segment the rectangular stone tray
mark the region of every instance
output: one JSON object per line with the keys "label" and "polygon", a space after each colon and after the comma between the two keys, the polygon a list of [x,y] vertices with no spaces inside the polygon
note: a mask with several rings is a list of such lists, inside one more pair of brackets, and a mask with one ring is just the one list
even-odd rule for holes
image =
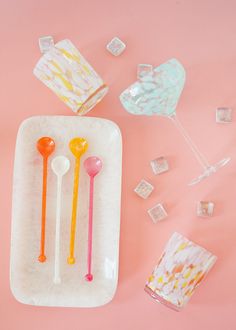
{"label": "rectangular stone tray", "polygon": [[[117,125],[108,120],[98,118],[69,116],[40,116],[27,119],[20,126],[17,138],[15,156],[13,198],[10,280],[12,293],[19,302],[32,305],[49,306],[82,307],[94,307],[106,304],[111,301],[116,291],[118,275],[120,217],[121,174],[122,168],[122,141],[120,131]],[[75,137],[83,137],[87,139],[89,144],[88,150],[81,160],[79,197],[75,251],[76,262],[73,266],[66,263],[69,251],[70,228],[72,203],[74,158],[68,147],[69,141]],[[54,157],[62,154],[71,160],[71,168],[63,179],[62,194],[61,241],[61,284],[57,285],[53,283],[56,204],[56,177],[51,168],[51,162]],[[46,231],[46,251],[47,261],[43,263],[38,262],[41,221],[42,164],[42,157],[36,149],[37,140],[43,136],[49,136],[55,139],[56,147],[55,151],[49,159],[48,176],[47,210]],[[101,172],[95,179],[93,242],[93,272],[94,278],[93,282],[88,282],[83,278],[87,272],[86,262],[87,258],[88,206],[89,188],[89,178],[83,167],[83,161],[91,155],[100,157],[103,162],[103,168]]]}

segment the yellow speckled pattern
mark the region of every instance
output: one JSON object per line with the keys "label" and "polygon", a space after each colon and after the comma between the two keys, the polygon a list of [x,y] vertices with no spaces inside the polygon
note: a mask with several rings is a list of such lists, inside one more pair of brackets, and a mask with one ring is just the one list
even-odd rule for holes
{"label": "yellow speckled pattern", "polygon": [[56,93],[56,95],[74,111],[79,114],[84,114],[94,107],[104,96],[108,90],[108,88],[99,76],[71,42],[72,41],[66,39],[59,42],[41,57],[34,69],[35,76]]}
{"label": "yellow speckled pattern", "polygon": [[214,264],[218,258],[200,246],[190,241],[178,233],[174,233],[168,242],[160,259],[158,264],[155,268],[146,285],[146,291],[155,299],[175,309],[179,309],[187,303],[197,287]]}

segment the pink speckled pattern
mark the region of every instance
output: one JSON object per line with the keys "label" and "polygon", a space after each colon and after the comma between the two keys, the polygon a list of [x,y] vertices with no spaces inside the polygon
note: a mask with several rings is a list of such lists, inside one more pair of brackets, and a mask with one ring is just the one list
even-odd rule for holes
{"label": "pink speckled pattern", "polygon": [[158,300],[158,295],[166,301],[168,306],[171,306],[175,309],[180,309],[187,303],[197,287],[214,264],[218,258],[203,248],[189,240],[180,234],[175,232],[171,237],[167,244],[161,257],[151,276],[146,284],[149,294],[151,289],[151,296]]}

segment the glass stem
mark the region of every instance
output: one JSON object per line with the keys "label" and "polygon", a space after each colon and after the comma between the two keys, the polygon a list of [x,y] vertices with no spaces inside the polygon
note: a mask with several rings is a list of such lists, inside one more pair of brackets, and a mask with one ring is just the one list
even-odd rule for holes
{"label": "glass stem", "polygon": [[200,165],[206,170],[207,169],[211,166],[210,165],[205,157],[199,150],[190,137],[184,128],[181,123],[178,119],[176,114],[174,114],[169,117],[175,125],[184,138],[187,143],[191,149]]}

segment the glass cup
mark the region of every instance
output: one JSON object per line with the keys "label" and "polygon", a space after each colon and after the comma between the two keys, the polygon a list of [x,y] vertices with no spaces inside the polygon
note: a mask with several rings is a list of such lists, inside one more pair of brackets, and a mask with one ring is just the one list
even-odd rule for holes
{"label": "glass cup", "polygon": [[189,240],[180,234],[175,232],[169,240],[159,261],[152,274],[146,283],[145,290],[149,295],[157,301],[173,309],[178,311],[183,307],[184,307],[198,286],[212,267],[216,261],[217,257],[205,249]]}
{"label": "glass cup", "polygon": [[82,115],[86,113],[90,110],[104,97],[108,90],[108,88],[101,78],[84,58],[70,40],[65,39],[59,42],[41,57],[33,71],[34,75],[53,91],[55,92],[57,96],[71,108],[75,112],[79,115]]}
{"label": "glass cup", "polygon": [[177,105],[185,84],[186,76],[185,68],[183,66],[179,61],[173,58],[162,64],[154,68],[150,64],[143,65],[139,65],[139,69],[138,73],[139,79],[120,94],[120,99],[122,104],[128,112],[134,115],[159,116],[163,116],[170,119],[182,135],[188,145],[202,168],[203,172],[191,181],[188,185],[193,185],[198,183],[215,173],[230,161],[230,157],[226,157],[214,164],[210,164],[204,154],[199,149],[189,135],[179,120],[177,113]]}

